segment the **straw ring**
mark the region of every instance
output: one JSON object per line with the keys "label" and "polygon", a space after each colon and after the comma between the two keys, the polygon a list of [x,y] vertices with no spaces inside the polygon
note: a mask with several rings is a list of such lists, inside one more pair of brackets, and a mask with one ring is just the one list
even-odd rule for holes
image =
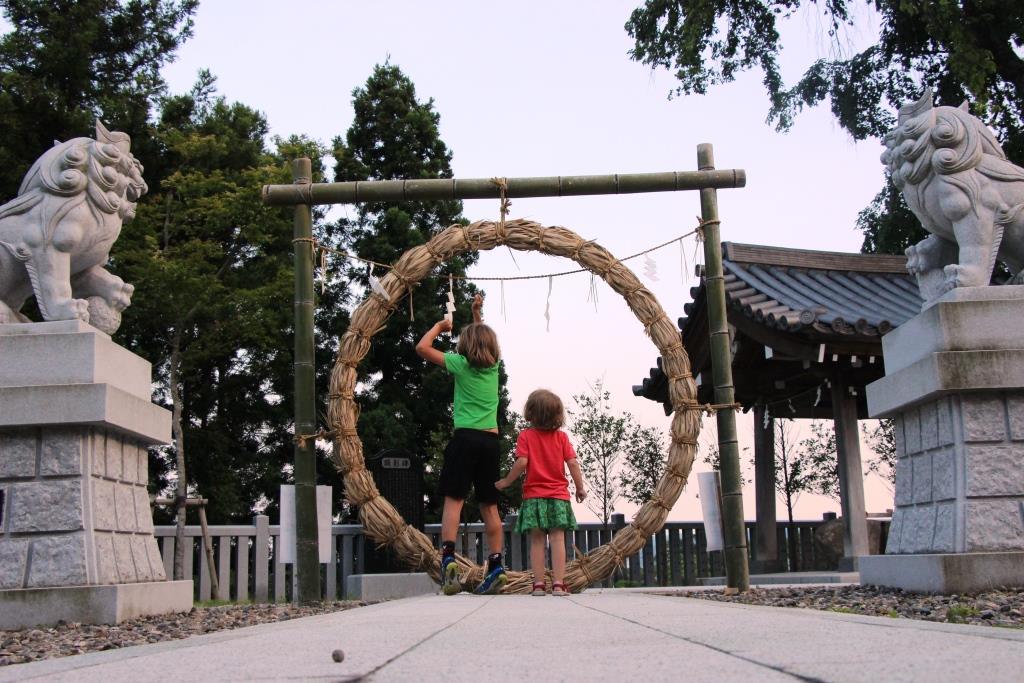
{"label": "straw ring", "polygon": [[[410,292],[441,258],[451,258],[467,251],[493,249],[504,237],[528,246],[531,236],[535,242],[533,250],[558,255],[571,255],[581,268],[601,276],[617,292],[631,298],[639,292],[636,275],[600,245],[584,240],[571,230],[547,228],[531,221],[515,219],[497,223],[484,221],[458,227],[465,243],[450,245],[452,227],[437,234],[423,249],[415,248],[394,261],[402,264],[402,270],[391,268],[398,282]],[[359,515],[368,535],[380,539],[408,563],[423,567],[436,580],[440,579],[438,562],[424,554],[433,546],[431,539],[406,523],[390,503],[378,492],[366,467],[357,427],[359,408],[352,389],[359,379],[345,372],[332,372],[329,393],[329,427],[336,440],[330,457],[342,475],[349,500],[359,504]],[[628,527],[617,534],[611,544],[577,557],[566,567],[566,585],[583,587],[604,581],[631,555],[639,551],[650,536],[662,527],[663,515],[648,512],[654,508],[670,509],[678,498],[677,494],[656,496],[644,504]],[[369,295],[352,314],[352,320],[372,320],[378,327],[373,333],[357,327],[350,330],[356,339],[372,342],[372,337],[383,328],[404,297],[399,295],[392,301]],[[682,490],[677,481],[686,482],[692,465],[692,450],[687,449],[662,476],[666,491]],[[695,444],[700,430],[700,420],[673,420],[671,428],[671,443]],[[341,343],[335,367],[357,369],[366,346]],[[531,587],[529,574],[509,570],[508,592],[528,592]],[[655,322],[666,316],[653,294],[645,297],[642,317]],[[664,358],[686,363],[685,350],[679,337],[672,343],[659,347]],[[460,567],[469,579],[481,579],[484,570],[462,558]],[[678,401],[677,410],[702,410],[723,406],[704,406],[692,400]],[[423,273],[423,277],[412,277],[409,273]],[[590,243],[594,249],[584,249]]]}

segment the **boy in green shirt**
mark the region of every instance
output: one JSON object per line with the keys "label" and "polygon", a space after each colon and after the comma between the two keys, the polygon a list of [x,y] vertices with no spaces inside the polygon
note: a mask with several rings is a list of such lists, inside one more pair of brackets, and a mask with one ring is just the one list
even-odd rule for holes
{"label": "boy in green shirt", "polygon": [[452,331],[450,320],[440,320],[417,342],[416,351],[421,357],[446,369],[454,378],[454,434],[445,451],[438,490],[443,495],[441,569],[443,592],[449,596],[461,590],[455,558],[455,542],[462,508],[471,486],[475,489],[490,551],[484,577],[476,593],[498,593],[508,580],[502,562],[503,530],[497,504],[499,494],[493,483],[500,478],[499,458],[500,454],[497,422],[499,345],[494,331],[482,322],[482,295],[476,294],[472,305],[474,322],[461,330],[455,353],[443,353],[431,345],[440,333]]}

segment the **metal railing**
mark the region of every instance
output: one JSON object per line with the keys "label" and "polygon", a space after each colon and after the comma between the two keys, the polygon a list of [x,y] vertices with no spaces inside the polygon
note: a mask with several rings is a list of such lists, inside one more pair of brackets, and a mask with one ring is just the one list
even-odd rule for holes
{"label": "metal railing", "polygon": [[[256,515],[252,525],[209,525],[221,599],[237,602],[253,601],[258,602],[290,600],[292,596],[293,565],[279,563],[280,527],[269,523],[268,516]],[[724,571],[721,552],[707,552],[703,522],[670,522],[650,538],[642,550],[626,559],[613,579],[603,585],[658,586],[696,585],[701,578],[722,575]],[[364,572],[366,558],[369,553],[361,525],[333,525],[331,536],[331,562],[321,565],[323,598],[330,600],[344,598],[347,577]],[[785,522],[777,523],[779,566],[782,571],[822,569],[815,547],[814,534],[821,521],[799,521],[791,527]],[[197,600],[210,600],[211,584],[207,556],[202,550],[201,527],[189,525],[185,529],[184,577],[194,579]],[[614,515],[612,524],[584,523],[574,532],[566,535],[567,557],[573,559],[578,551],[586,553],[610,541],[616,531],[626,525],[623,515]],[[506,565],[515,570],[529,570],[529,538],[512,531],[514,521],[510,517],[505,524]],[[486,553],[483,523],[461,525],[456,550],[481,564]],[[175,539],[174,526],[156,526],[155,530],[167,575],[171,576]],[[437,544],[440,524],[427,524],[424,530]],[[753,548],[754,522],[747,522],[748,547]],[[796,555],[790,558],[791,547]]]}

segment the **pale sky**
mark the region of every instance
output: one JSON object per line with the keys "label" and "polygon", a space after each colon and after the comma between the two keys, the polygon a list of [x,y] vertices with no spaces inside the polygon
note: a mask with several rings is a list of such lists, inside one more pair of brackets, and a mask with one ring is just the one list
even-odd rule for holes
{"label": "pale sky", "polygon": [[[188,91],[201,67],[213,71],[221,94],[265,112],[274,135],[306,134],[325,143],[345,132],[352,120],[351,91],[364,84],[374,65],[389,59],[411,78],[421,101],[433,98],[444,140],[452,152],[454,176],[470,178],[647,172],[696,169],[696,145],[713,143],[717,167],[745,169],[747,187],[718,191],[723,240],[838,251],[857,251],[862,240],[853,222],[883,184],[878,141],[855,143],[835,123],[826,105],[801,114],[790,134],[778,134],[764,121],[769,105],[757,72],[703,95],[668,100],[674,79],[628,59],[631,42],[622,27],[640,0],[484,2],[368,2],[205,0],[195,16],[195,34],[164,73],[172,92]],[[669,424],[660,405],[632,396],[630,387],[645,378],[658,353],[622,300],[601,282],[597,310],[587,300],[589,278],[582,274],[554,279],[550,303],[550,331],[545,331],[546,280],[505,283],[505,316],[501,316],[502,291],[497,283],[481,283],[487,294],[486,318],[497,329],[509,374],[512,406],[519,411],[529,391],[542,386],[557,392],[565,402],[601,377],[618,407],[667,432]],[[700,210],[697,192],[513,200],[510,215],[569,228],[620,255],[632,254],[693,230]],[[682,315],[694,279],[680,272],[680,247],[673,245],[654,253],[658,281],[645,278],[643,258],[628,262],[674,320]],[[783,74],[790,84],[813,59],[834,52],[812,14],[799,14],[784,27]],[[570,269],[573,262],[537,254],[517,254],[518,270],[505,248],[484,254],[470,274],[481,276],[537,274]],[[700,519],[694,476],[669,519]],[[868,511],[891,508],[891,493],[872,477],[866,483]],[[805,495],[797,505],[798,517],[814,519],[839,504]],[[471,220],[498,218],[497,200],[465,201],[464,214]],[[865,34],[842,37],[853,47],[871,38],[872,17],[864,15]],[[742,447],[752,443],[750,415],[738,418]],[[743,497],[748,519],[753,519],[753,490]],[[693,241],[686,241],[686,258],[692,273]],[[580,519],[593,518],[582,506],[576,506]],[[634,508],[622,503],[618,509],[630,517]],[[698,456],[694,472],[707,469]]]}

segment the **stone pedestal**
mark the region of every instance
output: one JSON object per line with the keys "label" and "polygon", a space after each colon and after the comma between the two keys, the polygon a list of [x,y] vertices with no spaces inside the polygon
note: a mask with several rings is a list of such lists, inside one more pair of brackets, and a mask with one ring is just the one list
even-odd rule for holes
{"label": "stone pedestal", "polygon": [[887,376],[866,388],[870,415],[894,419],[897,451],[895,507],[885,556],[860,557],[861,582],[937,592],[962,592],[1002,585],[1024,585],[1024,481],[1024,286],[956,289],[882,339]]}
{"label": "stone pedestal", "polygon": [[[170,442],[170,413],[150,402],[150,364],[112,342],[108,336],[77,320],[23,325],[0,325],[0,628],[20,628],[36,613],[39,624],[65,620],[106,622],[144,613],[117,606],[140,603],[136,598],[125,600],[125,584],[145,584],[149,602],[164,612],[191,608],[191,582],[168,582],[155,539],[147,486],[148,476],[147,446]],[[48,605],[47,609],[25,609],[26,604]]]}

